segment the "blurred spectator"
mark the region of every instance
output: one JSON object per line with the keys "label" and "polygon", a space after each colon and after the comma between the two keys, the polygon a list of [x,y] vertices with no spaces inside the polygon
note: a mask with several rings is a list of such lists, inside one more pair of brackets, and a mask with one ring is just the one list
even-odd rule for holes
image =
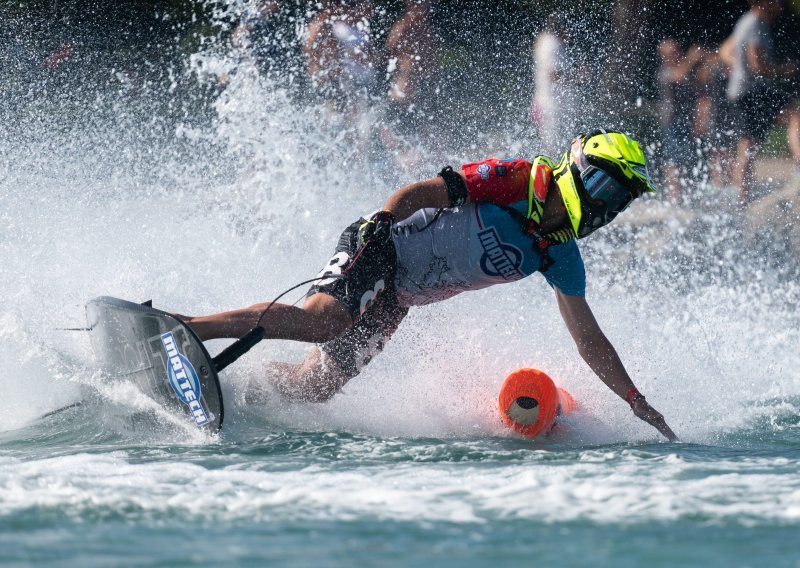
{"label": "blurred spectator", "polygon": [[539,129],[542,150],[546,153],[554,155],[563,149],[576,134],[579,129],[577,117],[579,111],[585,116],[585,108],[578,108],[578,104],[583,98],[579,92],[581,83],[587,73],[585,66],[580,65],[572,41],[572,35],[570,31],[570,15],[562,11],[551,14],[548,18],[544,29],[538,36],[533,45],[534,79],[535,84],[531,110],[532,121]]}
{"label": "blurred spectator", "polygon": [[719,189],[731,186],[730,169],[730,155],[733,131],[731,123],[729,106],[726,96],[726,87],[728,79],[728,69],[716,52],[705,52],[696,70],[697,96],[697,105],[694,118],[693,130],[695,138],[699,140],[710,170],[708,174],[712,185]]}
{"label": "blurred spectator", "polygon": [[425,157],[421,151],[420,143],[433,121],[435,104],[435,80],[440,68],[440,51],[431,18],[434,6],[431,0],[406,0],[406,12],[391,28],[387,37],[386,50],[388,61],[387,74],[390,80],[388,98],[384,106],[384,113],[379,133],[382,144],[402,169],[413,170]]}
{"label": "blurred spectator", "polygon": [[296,84],[300,78],[301,72],[305,72],[300,58],[298,32],[291,12],[287,5],[276,0],[258,0],[254,7],[235,30],[232,37],[234,45],[240,48],[252,58],[262,75],[286,84]]}
{"label": "blurred spectator", "polygon": [[696,151],[697,145],[693,135],[693,115],[696,105],[697,94],[694,79],[694,70],[703,53],[699,46],[693,46],[684,54],[676,39],[665,39],[659,45],[660,65],[658,71],[658,80],[661,110],[661,126],[664,156],[664,170],[663,175],[667,188],[666,194],[670,199],[677,200],[681,199],[681,188],[686,186],[688,176],[693,164],[697,159]]}
{"label": "blurred spectator", "polygon": [[387,37],[386,49],[389,60],[389,72],[392,77],[389,94],[391,100],[411,110],[427,93],[422,92],[430,85],[430,79],[435,76],[439,68],[440,53],[431,19],[433,3],[429,0],[406,0],[406,12],[392,27]]}
{"label": "blurred spectator", "polygon": [[[751,9],[739,19],[732,34],[720,47],[720,55],[731,68],[727,91],[728,98],[731,102],[738,136],[737,155],[734,173],[734,181],[739,188],[740,203],[746,203],[752,199],[753,179],[753,163],[759,147],[767,136],[777,115],[788,106],[791,99],[790,91],[783,87],[778,80],[796,77],[800,68],[796,62],[776,63],[772,27],[785,8],[785,0],[755,0],[751,2]],[[797,111],[797,105],[793,104],[789,111],[788,137],[790,147],[796,161],[800,163],[800,116]]]}
{"label": "blurred spectator", "polygon": [[44,67],[49,71],[55,71],[64,63],[70,60],[73,54],[73,47],[69,44],[65,44],[49,55],[44,61]]}
{"label": "blurred spectator", "polygon": [[330,0],[318,15],[310,21],[305,49],[310,77],[315,88],[327,103],[340,112],[347,110],[353,103],[363,102],[377,86],[377,58],[369,21],[373,15],[373,4],[367,0]]}

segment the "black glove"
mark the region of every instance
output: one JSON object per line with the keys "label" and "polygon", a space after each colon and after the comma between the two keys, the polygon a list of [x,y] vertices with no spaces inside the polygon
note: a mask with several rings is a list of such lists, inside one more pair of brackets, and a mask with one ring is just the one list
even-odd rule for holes
{"label": "black glove", "polygon": [[390,211],[379,211],[359,227],[357,247],[361,248],[370,243],[374,243],[380,246],[385,246],[391,239],[391,230],[396,218]]}

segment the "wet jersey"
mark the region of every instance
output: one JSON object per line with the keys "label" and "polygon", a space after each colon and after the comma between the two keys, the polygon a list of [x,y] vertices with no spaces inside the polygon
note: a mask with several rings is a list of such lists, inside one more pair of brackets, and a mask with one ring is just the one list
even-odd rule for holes
{"label": "wet jersey", "polygon": [[[543,204],[550,178],[548,170],[544,188],[533,182],[530,163],[522,160],[502,161],[495,159],[463,166],[462,170],[467,180],[468,203],[448,209],[422,209],[394,226],[393,239],[397,253],[396,291],[400,305],[407,307],[440,301],[468,290],[478,290],[492,285],[516,281],[541,269],[543,254],[533,248],[533,239],[524,233],[519,223],[503,207],[510,207],[527,216],[531,207],[529,191],[536,191]],[[546,251],[554,263],[542,274],[551,285],[568,295],[581,296],[585,295],[585,270],[577,244],[570,238],[562,238],[562,242],[550,245]]]}

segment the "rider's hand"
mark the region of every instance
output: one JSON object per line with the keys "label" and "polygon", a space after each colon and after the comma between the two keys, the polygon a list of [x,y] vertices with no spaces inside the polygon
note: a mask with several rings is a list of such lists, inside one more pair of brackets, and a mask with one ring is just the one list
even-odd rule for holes
{"label": "rider's hand", "polygon": [[361,225],[358,230],[358,249],[371,242],[381,245],[388,243],[391,238],[391,230],[396,218],[390,211],[379,211],[373,215],[370,219]]}
{"label": "rider's hand", "polygon": [[670,441],[674,441],[678,438],[667,424],[662,414],[656,410],[646,401],[645,397],[634,388],[631,391],[626,399],[630,405],[634,415],[653,426],[655,428]]}

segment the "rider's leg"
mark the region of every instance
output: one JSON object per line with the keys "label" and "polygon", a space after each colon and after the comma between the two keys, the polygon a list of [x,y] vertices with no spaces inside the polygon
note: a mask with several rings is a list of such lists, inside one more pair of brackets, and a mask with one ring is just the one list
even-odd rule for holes
{"label": "rider's leg", "polygon": [[206,316],[182,318],[203,341],[220,338],[240,338],[257,325],[260,316],[264,314],[260,324],[266,331],[267,338],[293,340],[311,342],[325,342],[344,334],[352,325],[352,318],[345,307],[332,296],[322,293],[318,293],[308,298],[302,308],[283,304],[275,304],[265,313],[266,304],[258,304],[245,308]]}
{"label": "rider's leg", "polygon": [[800,101],[795,100],[790,106],[788,112],[788,118],[787,135],[790,151],[794,160],[796,170],[796,174],[800,174]]}
{"label": "rider's leg", "polygon": [[332,397],[383,349],[409,310],[399,306],[392,289],[377,298],[358,321],[347,332],[336,338],[310,350],[302,363],[296,365],[274,364],[271,368],[274,386],[281,395],[292,400],[310,402],[324,402]]}
{"label": "rider's leg", "polygon": [[323,402],[331,398],[350,378],[338,366],[334,361],[323,361],[324,356],[318,347],[313,347],[308,350],[302,363],[271,362],[267,364],[266,381],[263,376],[253,375],[248,382],[245,394],[245,403],[253,405],[263,404],[271,399],[276,391],[283,399],[299,402]]}
{"label": "rider's leg", "polygon": [[735,167],[733,180],[739,189],[739,202],[743,205],[749,203],[752,197],[753,181],[753,165],[758,149],[758,144],[756,140],[748,135],[744,135],[739,139],[737,147],[737,158],[734,167]]}
{"label": "rider's leg", "polygon": [[[294,364],[277,362],[269,364],[268,379],[279,394],[285,399],[298,402],[325,402],[335,395],[351,377],[334,361],[324,355],[318,347],[314,347],[308,350],[302,363]],[[255,399],[248,402],[257,402]]]}

